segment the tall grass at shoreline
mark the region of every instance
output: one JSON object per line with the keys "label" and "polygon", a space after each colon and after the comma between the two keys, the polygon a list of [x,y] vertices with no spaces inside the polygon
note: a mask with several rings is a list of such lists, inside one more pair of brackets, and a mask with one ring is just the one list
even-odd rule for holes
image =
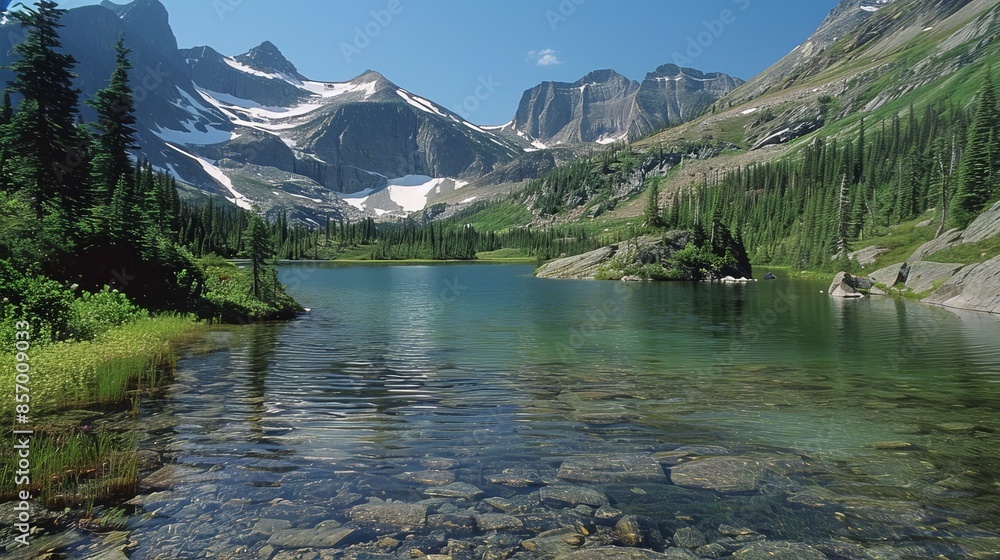
{"label": "tall grass at shoreline", "polygon": [[[173,348],[179,341],[197,331],[198,327],[188,315],[163,315],[155,318],[136,321],[107,331],[88,341],[51,344],[33,349],[30,356],[31,370],[30,392],[32,414],[36,415],[69,408],[119,404],[126,401],[129,391],[152,387],[159,383],[159,372],[172,368],[175,362]],[[0,378],[0,387],[13,387],[15,374],[12,357],[7,356]],[[0,402],[0,413],[12,418],[14,402],[10,399]]]}
{"label": "tall grass at shoreline", "polygon": [[[31,351],[30,424],[16,427],[36,431],[31,441],[31,484],[27,487],[14,485],[15,458],[12,445],[0,447],[0,501],[14,499],[19,490],[29,489],[33,497],[52,507],[85,507],[88,511],[95,505],[134,495],[139,481],[135,432],[105,429],[100,425],[81,424],[81,414],[66,415],[65,410],[94,410],[93,418],[98,420],[110,410],[127,411],[127,404],[136,400],[142,393],[157,388],[176,365],[176,346],[199,335],[202,327],[190,317],[183,315],[164,315],[135,321],[106,331],[89,341],[43,345]],[[4,356],[0,377],[0,387],[14,387],[15,375],[13,356]],[[14,399],[0,400],[0,413],[8,422],[14,419]],[[11,442],[13,428],[5,422],[3,438]]]}

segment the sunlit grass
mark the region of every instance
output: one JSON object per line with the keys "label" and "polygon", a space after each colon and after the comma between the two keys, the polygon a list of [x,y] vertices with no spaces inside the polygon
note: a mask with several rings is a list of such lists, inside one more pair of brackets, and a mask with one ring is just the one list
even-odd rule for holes
{"label": "sunlit grass", "polygon": [[926,261],[945,263],[974,264],[985,261],[1000,255],[1000,236],[996,236],[979,242],[962,244],[955,247],[938,252],[926,257]]}
{"label": "sunlit grass", "polygon": [[33,498],[39,500],[51,509],[85,507],[89,512],[94,506],[135,495],[138,483],[138,460],[135,448],[136,435],[97,431],[88,425],[59,431],[43,431],[32,438],[30,446],[30,484],[16,485],[14,457],[5,457],[0,470],[0,500],[14,500],[20,491],[28,491]]}
{"label": "sunlit grass", "polygon": [[[29,382],[32,415],[73,407],[117,404],[125,401],[129,390],[156,386],[160,371],[172,368],[174,361],[172,345],[195,331],[197,327],[190,317],[174,315],[142,320],[109,330],[90,341],[52,344],[34,349],[30,352],[31,378]],[[7,356],[5,366],[0,374],[0,386],[14,388],[15,374],[12,356]],[[14,404],[13,399],[0,400],[0,413],[12,418]]]}
{"label": "sunlit grass", "polygon": [[[928,212],[914,220],[889,228],[881,235],[853,243],[851,248],[855,250],[875,246],[888,248],[888,252],[878,257],[874,266],[867,266],[867,270],[873,271],[886,266],[907,261],[920,246],[933,239],[938,226],[934,212]],[[918,223],[931,219],[931,225],[922,227],[916,227]]]}
{"label": "sunlit grass", "polygon": [[[198,333],[201,328],[188,316],[168,315],[138,321],[106,331],[90,341],[52,344],[30,350],[30,381],[26,384],[31,396],[29,422],[16,428],[35,430],[30,442],[31,484],[16,485],[16,459],[13,443],[0,448],[0,501],[16,498],[18,490],[27,490],[51,508],[83,507],[90,511],[94,506],[134,495],[137,487],[138,467],[135,432],[122,433],[66,420],[61,412],[69,409],[128,410],[127,403],[136,401],[142,393],[160,386],[164,373],[169,373],[175,367],[175,346]],[[16,380],[12,357],[5,356],[0,385],[13,388]],[[14,399],[0,400],[0,413],[6,418],[14,419]],[[9,425],[3,432],[5,441],[14,441]]]}

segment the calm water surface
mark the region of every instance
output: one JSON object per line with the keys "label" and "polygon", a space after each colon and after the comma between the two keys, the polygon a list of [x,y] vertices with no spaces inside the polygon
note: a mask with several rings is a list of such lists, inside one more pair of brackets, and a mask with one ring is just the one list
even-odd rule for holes
{"label": "calm water surface", "polygon": [[[149,444],[168,450],[179,466],[168,489],[141,498],[146,517],[134,523],[135,558],[270,557],[296,550],[279,544],[288,531],[349,522],[348,507],[374,499],[426,504],[429,515],[494,510],[480,498],[528,499],[543,486],[580,484],[603,492],[612,508],[653,518],[667,537],[688,525],[729,546],[724,556],[739,548],[717,530],[721,524],[752,529],[771,541],[807,542],[831,558],[992,558],[1000,548],[1000,322],[995,316],[951,311],[893,299],[834,301],[821,293],[822,283],[782,280],[742,286],[695,284],[631,284],[534,279],[528,266],[340,266],[303,264],[282,267],[281,278],[310,312],[294,322],[213,331],[212,352],[183,359],[175,387],[145,408],[145,417],[181,422],[161,430]],[[317,557],[300,551],[282,558],[340,557],[405,558],[413,548],[436,554],[449,538],[463,539],[498,557],[544,557],[555,554],[518,545],[543,530],[579,523],[595,538],[608,533],[591,509],[547,504],[519,513],[525,526],[500,532],[512,541],[477,531],[364,529]],[[582,481],[559,471],[566,459],[585,463],[623,453],[662,465],[663,479]],[[744,458],[752,468],[712,475],[751,481],[746,488],[682,486],[673,466],[718,456]],[[481,497],[429,499],[425,492],[453,479],[482,489]],[[528,488],[490,482],[505,471],[531,478]],[[413,536],[403,545],[376,546],[377,535]],[[431,484],[408,473],[437,473]]]}

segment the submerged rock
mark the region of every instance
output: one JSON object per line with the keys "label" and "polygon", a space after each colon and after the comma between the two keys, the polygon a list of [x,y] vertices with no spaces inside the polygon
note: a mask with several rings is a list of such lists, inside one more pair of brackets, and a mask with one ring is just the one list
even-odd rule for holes
{"label": "submerged rock", "polygon": [[420,460],[420,464],[427,469],[436,470],[450,470],[456,468],[459,463],[457,460],[448,458],[426,457]]}
{"label": "submerged rock", "polygon": [[724,447],[705,445],[685,445],[671,451],[661,452],[654,454],[653,458],[663,465],[671,466],[685,462],[694,458],[703,457],[729,455],[730,451]]}
{"label": "submerged rock", "polygon": [[544,482],[542,477],[538,471],[532,469],[522,468],[505,469],[500,473],[489,475],[485,478],[492,484],[500,485],[518,488],[523,488],[537,486],[542,486]]}
{"label": "submerged rock", "polygon": [[704,534],[696,528],[692,527],[685,527],[676,531],[673,536],[673,542],[678,547],[688,549],[696,549],[706,545],[707,540]]}
{"label": "submerged rock", "polygon": [[[672,558],[665,554],[643,549],[618,547],[602,547],[600,548],[581,549],[564,557],[568,560],[649,560]],[[696,559],[696,556],[687,553],[691,559]]]}
{"label": "submerged rock", "polygon": [[688,462],[672,467],[670,477],[674,484],[683,487],[706,489],[722,492],[749,492],[759,490],[764,482],[767,470],[761,462],[743,458],[717,457]]}
{"label": "submerged rock", "polygon": [[515,496],[509,499],[497,497],[485,499],[483,502],[495,509],[507,514],[512,515],[527,513],[538,509],[541,505],[539,493],[535,492],[527,495]]}
{"label": "submerged rock", "polygon": [[398,502],[386,503],[377,502],[358,505],[348,510],[348,517],[355,522],[380,525],[386,525],[406,530],[410,530],[425,525],[427,510],[426,506],[418,504],[411,504]]}
{"label": "submerged rock", "polygon": [[480,514],[475,516],[476,522],[479,528],[483,531],[491,531],[514,530],[523,528],[523,522],[516,517],[505,514],[497,514]]}
{"label": "submerged rock", "polygon": [[619,520],[614,527],[617,540],[622,544],[629,547],[649,548],[655,550],[663,550],[665,543],[662,534],[656,524],[652,519],[643,516],[627,515]]}
{"label": "submerged rock", "polygon": [[429,527],[437,529],[442,529],[450,533],[461,533],[473,530],[476,524],[475,519],[472,515],[456,514],[438,514],[428,516],[427,523]]}
{"label": "submerged rock", "polygon": [[600,507],[608,504],[609,502],[606,496],[602,493],[596,490],[586,487],[567,485],[559,485],[550,487],[542,488],[540,492],[540,497],[543,502],[560,506],[568,506],[585,505],[593,507]]}
{"label": "submerged rock", "polygon": [[571,481],[600,484],[617,483],[641,483],[645,482],[664,483],[668,481],[662,467],[652,455],[644,454],[629,454],[627,455],[602,455],[571,458],[564,461],[557,474],[558,478]]}
{"label": "submerged rock", "polygon": [[430,488],[424,491],[424,494],[431,497],[456,498],[468,500],[474,499],[484,494],[482,490],[477,487],[467,483],[461,482],[456,482],[444,486]]}
{"label": "submerged rock", "polygon": [[169,464],[155,471],[151,474],[140,481],[140,488],[147,491],[166,490],[177,486],[184,482],[188,482],[196,476],[202,474],[202,471],[196,468],[174,464]]}
{"label": "submerged rock", "polygon": [[451,471],[429,470],[431,471],[410,472],[402,473],[394,477],[402,481],[433,486],[441,486],[453,483],[456,478],[455,473]]}
{"label": "submerged rock", "polygon": [[332,529],[323,525],[309,529],[287,529],[274,532],[268,540],[267,544],[280,548],[298,549],[309,548],[331,548],[337,546],[353,535],[357,531],[354,529],[341,527]]}
{"label": "submerged rock", "polygon": [[827,560],[827,556],[814,548],[802,543],[761,541],[749,545],[734,553],[732,557],[744,560]]}

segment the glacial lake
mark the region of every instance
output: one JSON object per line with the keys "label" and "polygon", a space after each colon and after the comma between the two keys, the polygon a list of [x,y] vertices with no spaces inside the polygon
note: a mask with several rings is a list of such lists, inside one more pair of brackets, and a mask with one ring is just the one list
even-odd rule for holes
{"label": "glacial lake", "polygon": [[783,279],[746,285],[666,284],[539,280],[522,265],[348,266],[303,263],[281,267],[281,279],[309,312],[293,322],[213,329],[199,351],[180,360],[176,381],[164,395],[143,405],[143,420],[165,426],[144,439],[143,447],[163,450],[176,465],[163,488],[139,497],[142,514],[131,522],[132,558],[410,558],[419,554],[448,554],[455,558],[572,558],[574,547],[621,544],[620,518],[634,514],[643,522],[647,547],[670,547],[680,529],[690,550],[724,557],[762,542],[793,557],[862,558],[998,558],[1000,538],[1000,318],[892,299],[831,300],[823,283]]}

